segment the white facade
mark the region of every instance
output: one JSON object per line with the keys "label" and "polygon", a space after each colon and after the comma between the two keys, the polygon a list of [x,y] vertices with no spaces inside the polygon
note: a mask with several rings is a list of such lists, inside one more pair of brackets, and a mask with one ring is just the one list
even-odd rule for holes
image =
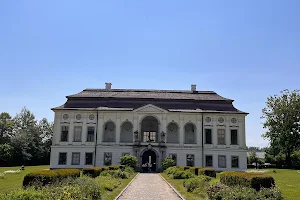
{"label": "white facade", "polygon": [[[142,158],[144,152],[151,148],[156,154],[156,165],[158,170],[161,165],[161,160],[174,154],[176,155],[176,161],[178,166],[187,166],[187,156],[193,155],[194,159],[194,166],[201,166],[206,167],[206,164],[211,164],[209,156],[212,156],[212,167],[218,171],[232,170],[237,171],[242,171],[247,169],[247,155],[245,139],[245,113],[223,112],[212,111],[210,112],[201,110],[174,112],[157,107],[151,104],[135,109],[113,109],[107,108],[85,109],[55,109],[54,132],[53,141],[51,151],[51,168],[81,168],[105,165],[104,160],[105,153],[112,156],[111,165],[118,165],[122,155],[126,153],[137,156],[140,168],[143,163]],[[143,130],[142,125],[144,119],[157,120],[156,141],[148,142],[143,142]],[[88,127],[94,127],[94,137],[91,142],[87,142],[88,134]],[[206,144],[206,133],[205,129],[211,129],[211,144]],[[67,141],[62,141],[62,129],[68,129]],[[222,139],[218,139],[218,134],[225,133],[225,144],[219,144]],[[66,153],[66,161],[59,161],[60,153]],[[87,165],[86,153],[92,153],[93,158],[89,160]],[[231,135],[237,133],[237,139],[233,145]],[[236,159],[233,165],[233,159]]]}

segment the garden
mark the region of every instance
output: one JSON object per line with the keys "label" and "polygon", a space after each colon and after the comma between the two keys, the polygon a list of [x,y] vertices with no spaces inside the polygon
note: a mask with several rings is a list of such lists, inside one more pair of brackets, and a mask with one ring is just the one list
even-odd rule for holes
{"label": "garden", "polygon": [[[225,172],[217,173],[213,168],[207,168],[183,166],[182,167],[176,166],[172,166],[172,161],[169,159],[164,161],[165,165],[164,166],[165,169],[162,175],[172,186],[188,200],[200,199],[223,200],[241,199],[246,200],[258,200],[262,199],[275,200],[279,200],[284,199],[283,195],[272,175],[268,173],[256,172]],[[285,197],[285,199],[293,199],[291,198]],[[165,164],[169,162],[170,164]]]}
{"label": "garden", "polygon": [[[132,156],[123,156],[121,160],[120,164],[126,164],[124,165],[103,167],[89,168],[82,169],[82,171],[78,169],[68,169],[42,170],[34,171],[29,173],[24,176],[22,184],[23,187],[15,188],[0,192],[0,200],[7,200],[5,199],[16,200],[49,199],[67,199],[65,200],[82,199],[92,200],[101,199],[114,199],[122,190],[134,177],[136,173],[132,167],[132,163],[135,167],[136,158]],[[4,174],[0,180],[8,183],[12,176],[20,174],[20,173],[13,174]]]}

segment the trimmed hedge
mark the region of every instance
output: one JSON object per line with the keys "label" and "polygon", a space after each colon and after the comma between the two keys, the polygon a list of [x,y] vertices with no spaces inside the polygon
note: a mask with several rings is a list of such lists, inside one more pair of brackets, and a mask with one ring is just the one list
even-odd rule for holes
{"label": "trimmed hedge", "polygon": [[275,184],[275,182],[272,176],[268,176],[263,174],[252,173],[242,172],[224,172],[221,174],[220,181],[220,182],[229,186],[239,185],[249,187],[251,187],[257,190],[257,191],[261,189],[259,188],[270,188],[274,186]]}
{"label": "trimmed hedge", "polygon": [[29,186],[37,182],[38,183],[42,184],[43,186],[49,184],[56,182],[69,177],[74,177],[72,178],[80,177],[80,170],[78,169],[57,169],[55,170],[44,170],[33,172],[30,173],[25,176],[23,180],[23,185],[24,187]]}
{"label": "trimmed hedge", "polygon": [[100,173],[104,171],[105,170],[116,170],[121,169],[121,170],[125,169],[125,165],[122,165],[118,166],[113,166],[101,167],[85,168],[82,170],[84,176],[85,175],[86,175],[94,178],[100,175]]}
{"label": "trimmed hedge", "polygon": [[198,174],[201,175],[203,175],[211,177],[216,178],[216,173],[215,169],[211,168],[199,168]]}

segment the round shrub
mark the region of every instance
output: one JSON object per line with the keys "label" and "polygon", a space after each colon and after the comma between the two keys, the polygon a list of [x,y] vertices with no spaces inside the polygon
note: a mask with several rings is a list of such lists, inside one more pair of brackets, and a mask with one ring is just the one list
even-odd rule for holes
{"label": "round shrub", "polygon": [[171,158],[165,158],[164,160],[163,158],[161,165],[162,163],[162,167],[164,171],[165,170],[170,167],[172,167],[176,165],[175,161]]}
{"label": "round shrub", "polygon": [[129,155],[125,155],[121,157],[120,160],[121,160],[120,163],[122,165],[128,166],[133,168],[135,169],[137,165],[137,158],[134,156]]}
{"label": "round shrub", "polygon": [[202,179],[199,177],[192,177],[194,178],[190,178],[184,181],[183,184],[185,188],[186,188],[188,192],[192,192],[196,190],[198,188],[205,187],[206,184],[204,179]]}

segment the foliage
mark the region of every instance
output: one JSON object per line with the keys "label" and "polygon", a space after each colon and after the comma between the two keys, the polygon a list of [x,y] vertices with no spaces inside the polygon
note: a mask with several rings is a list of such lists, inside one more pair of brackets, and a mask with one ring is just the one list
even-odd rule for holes
{"label": "foliage", "polygon": [[223,198],[220,195],[220,191],[226,189],[230,187],[222,183],[218,182],[212,185],[207,188],[207,193],[210,199],[214,199],[219,200]]}
{"label": "foliage", "polygon": [[285,154],[285,163],[290,167],[292,163],[291,158],[292,153],[300,147],[300,94],[298,90],[290,92],[289,90],[282,91],[280,96],[276,95],[268,97],[266,104],[266,107],[262,110],[263,114],[262,117],[265,121],[264,126],[268,131],[262,136],[270,140],[270,145],[273,149],[273,156],[281,152],[281,153]]}
{"label": "foliage", "polygon": [[23,186],[26,187],[32,185],[36,183],[41,183],[39,184],[46,185],[51,184],[57,181],[62,180],[69,177],[76,178],[76,177],[80,177],[80,170],[76,169],[58,169],[56,170],[43,170],[30,173],[25,176],[23,182]]}
{"label": "foliage", "polygon": [[34,115],[28,109],[24,108],[13,119],[9,114],[4,112],[0,114],[0,160],[1,166],[21,165],[31,165],[48,164],[50,159],[50,155],[51,141],[53,133],[53,123],[48,122],[45,118],[40,121],[36,120]]}
{"label": "foliage", "polygon": [[238,185],[244,186],[251,187],[257,190],[258,190],[262,187],[267,188],[269,188],[275,185],[274,178],[271,176],[267,176],[269,175],[255,173],[239,172],[225,172],[221,174],[220,178],[220,182],[229,186],[233,186]]}
{"label": "foliage", "polygon": [[185,188],[186,188],[188,192],[194,192],[196,189],[205,187],[206,183],[204,179],[200,177],[194,177],[192,178],[191,178],[184,180],[183,184]]}
{"label": "foliage", "polygon": [[163,159],[161,163],[162,165],[163,170],[166,170],[168,168],[176,165],[176,162],[171,158],[167,158]]}
{"label": "foliage", "polygon": [[12,134],[13,125],[13,121],[9,113],[3,112],[1,113],[0,114],[0,144],[2,144],[6,143],[10,141],[10,138]]}
{"label": "foliage", "polygon": [[120,160],[120,164],[123,165],[131,167],[135,169],[137,165],[137,158],[134,156],[129,155],[125,155],[121,157]]}
{"label": "foliage", "polygon": [[0,173],[0,179],[4,179],[5,175],[4,173]]}
{"label": "foliage", "polygon": [[216,173],[215,169],[211,168],[200,168],[198,173],[200,174],[198,175],[203,175],[211,177],[216,178]]}
{"label": "foliage", "polygon": [[275,187],[271,188],[263,188],[259,191],[256,191],[255,189],[248,187],[239,186],[229,187],[219,183],[211,186],[207,189],[207,192],[210,199],[215,200],[234,200],[234,199],[238,200],[242,199],[243,200],[282,200],[283,198],[282,194],[281,193],[278,188]]}
{"label": "foliage", "polygon": [[4,163],[9,162],[13,155],[14,149],[10,144],[0,144],[0,163]]}
{"label": "foliage", "polygon": [[174,175],[173,173],[171,177],[174,179],[188,179],[196,176],[190,171],[188,170],[178,170],[176,171],[175,171]]}
{"label": "foliage", "polygon": [[106,190],[111,191],[118,187],[119,186],[121,182],[117,179],[109,176],[100,176],[95,179],[101,186],[102,187]]}

